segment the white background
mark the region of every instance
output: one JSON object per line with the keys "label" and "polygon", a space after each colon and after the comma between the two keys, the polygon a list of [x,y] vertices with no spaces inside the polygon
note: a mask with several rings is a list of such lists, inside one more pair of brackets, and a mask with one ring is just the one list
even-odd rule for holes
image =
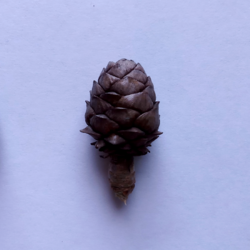
{"label": "white background", "polygon": [[[159,0],[152,1],[56,0],[2,0],[0,4],[0,206],[0,250],[7,250],[114,250],[250,250],[250,44],[250,0],[177,0],[173,1]],[[127,207],[113,197],[107,178],[107,161],[100,159],[96,150],[90,144],[94,139],[78,131],[84,127],[85,100],[88,100],[93,80],[97,80],[102,69],[110,61],[116,61],[122,58],[132,59],[141,64],[152,78],[160,105],[161,123],[160,130],[165,133],[154,143],[149,155],[136,159],[137,180],[135,189],[129,198]]]}

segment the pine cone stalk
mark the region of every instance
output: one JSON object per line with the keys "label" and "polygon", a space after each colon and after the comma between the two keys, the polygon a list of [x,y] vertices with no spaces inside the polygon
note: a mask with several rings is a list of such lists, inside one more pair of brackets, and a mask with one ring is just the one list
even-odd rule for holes
{"label": "pine cone stalk", "polygon": [[133,190],[135,186],[135,171],[134,167],[133,156],[127,155],[115,155],[117,154],[110,156],[109,173],[109,180],[112,188],[115,194],[115,196],[124,201],[125,205],[129,194],[132,193]]}
{"label": "pine cone stalk", "polygon": [[133,191],[135,184],[135,172],[133,162],[133,156],[137,156],[144,155],[150,152],[147,148],[161,134],[158,130],[160,124],[159,113],[159,102],[157,102],[153,84],[150,77],[147,76],[142,66],[131,60],[121,59],[115,63],[110,61],[105,69],[103,69],[99,77],[98,82],[94,81],[92,89],[90,92],[90,102],[86,101],[87,107],[85,115],[85,120],[88,126],[80,132],[90,134],[96,140],[93,144],[97,149],[103,153],[102,157],[110,157],[109,174],[109,179],[111,186],[117,197],[126,203],[129,194]]}

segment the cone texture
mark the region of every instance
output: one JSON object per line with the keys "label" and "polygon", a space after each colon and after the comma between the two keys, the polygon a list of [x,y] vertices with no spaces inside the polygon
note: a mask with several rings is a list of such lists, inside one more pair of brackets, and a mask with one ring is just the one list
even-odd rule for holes
{"label": "cone texture", "polygon": [[134,156],[145,155],[150,151],[146,148],[162,133],[157,130],[160,124],[159,113],[159,102],[157,102],[153,84],[150,77],[146,75],[145,71],[139,63],[137,64],[131,60],[121,59],[115,63],[110,61],[105,69],[103,69],[99,77],[98,82],[94,81],[92,89],[90,92],[90,101],[86,101],[87,107],[85,115],[85,119],[88,126],[80,132],[90,134],[97,141],[91,144],[104,153],[105,157],[116,155],[125,155]]}

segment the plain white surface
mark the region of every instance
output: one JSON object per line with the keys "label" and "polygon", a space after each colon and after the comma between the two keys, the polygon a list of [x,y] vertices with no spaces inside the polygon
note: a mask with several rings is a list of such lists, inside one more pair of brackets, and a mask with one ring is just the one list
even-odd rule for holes
{"label": "plain white surface", "polygon": [[[125,250],[245,250],[250,249],[250,23],[250,0],[233,0],[148,1],[118,1],[14,0],[7,0],[0,3],[0,221],[0,250],[103,250],[108,249]],[[136,187],[126,207],[113,197],[107,178],[107,162],[98,157],[98,153],[90,143],[94,140],[78,131],[84,127],[85,100],[88,100],[92,83],[110,60],[115,61],[121,58],[127,58],[140,62],[152,78],[160,105],[161,123],[160,130],[165,133],[154,143],[149,155],[136,159],[137,180]]]}

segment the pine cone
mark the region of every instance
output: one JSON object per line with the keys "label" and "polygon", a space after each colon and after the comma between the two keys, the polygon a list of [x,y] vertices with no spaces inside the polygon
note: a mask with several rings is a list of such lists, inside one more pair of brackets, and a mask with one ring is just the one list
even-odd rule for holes
{"label": "pine cone", "polygon": [[103,69],[99,77],[98,82],[94,81],[92,89],[90,92],[90,102],[86,101],[87,107],[85,119],[88,126],[80,131],[90,135],[98,141],[91,143],[98,149],[106,155],[101,157],[110,157],[109,176],[111,187],[114,191],[116,196],[126,203],[129,194],[133,191],[135,184],[135,174],[133,162],[133,156],[137,156],[144,155],[151,151],[146,148],[163,133],[158,131],[160,122],[158,108],[160,103],[156,101],[156,97],[153,84],[150,77],[147,76],[142,66],[131,60],[121,59],[115,63],[110,61],[105,69]]}

